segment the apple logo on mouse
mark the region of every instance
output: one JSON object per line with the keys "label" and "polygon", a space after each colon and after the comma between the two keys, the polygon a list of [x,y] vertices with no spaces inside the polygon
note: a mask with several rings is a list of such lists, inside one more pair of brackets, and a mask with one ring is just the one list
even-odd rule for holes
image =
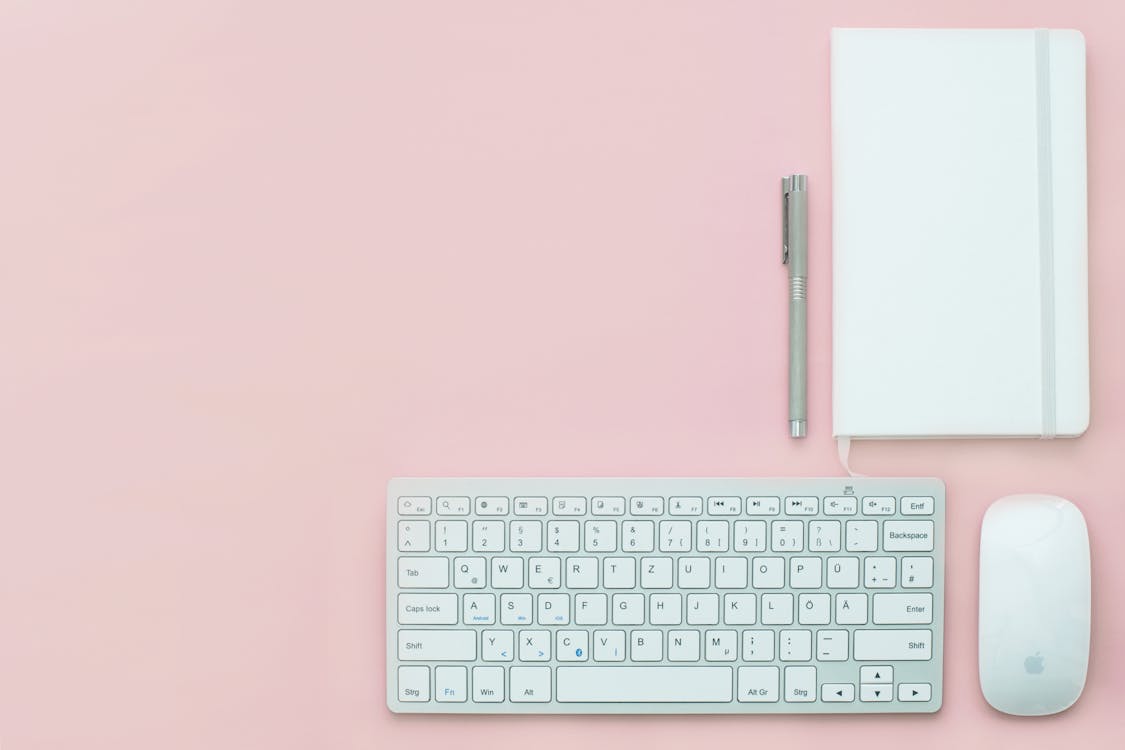
{"label": "apple logo on mouse", "polygon": [[1041,674],[1044,670],[1044,664],[1045,658],[1037,652],[1036,654],[1027,656],[1024,662],[1024,667],[1027,673],[1032,674]]}

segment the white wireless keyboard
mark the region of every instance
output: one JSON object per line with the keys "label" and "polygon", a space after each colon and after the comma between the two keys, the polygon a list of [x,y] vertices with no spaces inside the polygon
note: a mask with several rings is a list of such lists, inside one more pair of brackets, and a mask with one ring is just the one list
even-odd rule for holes
{"label": "white wireless keyboard", "polygon": [[942,700],[944,485],[939,480],[919,478],[734,479],[636,478],[392,479],[388,492],[387,585],[387,701],[391,711],[433,713],[889,713],[938,711]]}

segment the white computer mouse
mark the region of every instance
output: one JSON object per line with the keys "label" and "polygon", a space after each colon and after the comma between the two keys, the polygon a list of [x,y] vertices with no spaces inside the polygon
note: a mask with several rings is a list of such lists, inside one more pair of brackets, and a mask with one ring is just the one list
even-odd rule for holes
{"label": "white computer mouse", "polygon": [[1024,716],[1048,715],[1063,711],[1075,703],[1085,686],[1089,651],[1091,606],[1089,537],[1084,517],[1075,505],[1060,497],[1045,495],[1011,495],[993,502],[983,518],[980,554],[979,634],[979,674],[982,691],[988,703],[1001,712]]}

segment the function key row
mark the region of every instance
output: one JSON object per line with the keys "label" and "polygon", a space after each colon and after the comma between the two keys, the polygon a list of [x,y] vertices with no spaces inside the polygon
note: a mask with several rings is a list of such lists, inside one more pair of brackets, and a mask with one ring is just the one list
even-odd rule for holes
{"label": "function key row", "polygon": [[900,499],[892,496],[827,496],[822,499],[815,496],[752,496],[744,498],[737,496],[674,496],[667,498],[656,496],[594,496],[590,498],[582,496],[519,496],[512,498],[504,496],[440,496],[435,499],[427,496],[403,496],[398,498],[398,511],[400,516],[427,516],[433,513],[445,516],[469,516],[471,511],[477,516],[586,516],[700,516],[705,514],[715,516],[762,515],[811,516],[821,514],[832,516],[864,515],[873,516],[903,515],[933,515],[935,498],[927,496],[905,496]]}

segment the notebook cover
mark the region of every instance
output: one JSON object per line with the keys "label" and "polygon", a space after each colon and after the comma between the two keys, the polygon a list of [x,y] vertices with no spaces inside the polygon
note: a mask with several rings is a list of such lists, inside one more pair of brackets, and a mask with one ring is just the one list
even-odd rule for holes
{"label": "notebook cover", "polygon": [[1086,430],[1089,417],[1087,292],[1085,104],[1085,43],[1078,31],[1012,30],[834,29],[832,35],[833,250],[834,288],[834,433],[842,437],[1075,436]]}

